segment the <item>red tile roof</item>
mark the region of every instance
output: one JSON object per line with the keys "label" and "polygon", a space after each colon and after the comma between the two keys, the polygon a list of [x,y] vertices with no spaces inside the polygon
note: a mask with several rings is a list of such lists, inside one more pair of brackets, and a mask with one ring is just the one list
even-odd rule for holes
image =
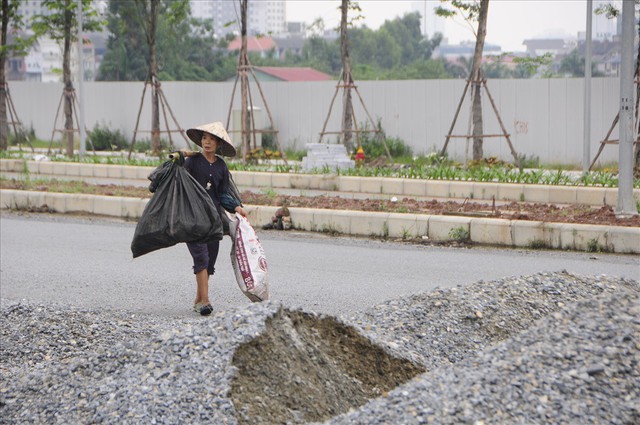
{"label": "red tile roof", "polygon": [[[250,52],[260,52],[269,51],[272,49],[277,48],[277,46],[271,37],[267,36],[257,37],[251,36],[247,36],[247,50]],[[229,43],[227,50],[232,51],[241,50],[241,37],[239,36]]]}
{"label": "red tile roof", "polygon": [[256,69],[264,73],[285,81],[321,81],[332,80],[331,76],[315,69],[307,67],[256,67]]}

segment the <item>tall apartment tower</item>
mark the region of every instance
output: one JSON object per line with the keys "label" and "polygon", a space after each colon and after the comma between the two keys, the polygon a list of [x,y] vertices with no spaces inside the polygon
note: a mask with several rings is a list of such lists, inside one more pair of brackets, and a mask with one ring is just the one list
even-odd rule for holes
{"label": "tall apartment tower", "polygon": [[42,1],[27,0],[19,3],[17,13],[21,16],[24,23],[28,28],[30,25],[30,20],[36,15],[47,15],[52,13],[49,9],[42,4]]}
{"label": "tall apartment tower", "polygon": [[[17,13],[22,17],[24,22],[27,27],[30,27],[30,20],[36,15],[49,15],[53,12],[46,7],[41,0],[24,0],[19,3]],[[108,0],[92,0],[92,8],[97,11],[102,18],[105,18],[108,10]],[[74,6],[77,2],[73,2]]]}
{"label": "tall apartment tower", "polygon": [[[240,29],[240,0],[190,0],[192,16],[201,19],[209,19],[213,21],[214,34],[218,37],[223,37],[230,33],[239,35]],[[286,32],[286,0],[265,1],[248,0],[247,29],[249,35],[276,35]]]}
{"label": "tall apartment tower", "polygon": [[434,11],[435,8],[440,5],[440,0],[424,0],[420,1],[411,1],[411,12],[419,12],[421,17],[421,31],[423,36],[433,37],[436,32],[443,33],[445,32],[445,23],[446,19],[437,16]]}

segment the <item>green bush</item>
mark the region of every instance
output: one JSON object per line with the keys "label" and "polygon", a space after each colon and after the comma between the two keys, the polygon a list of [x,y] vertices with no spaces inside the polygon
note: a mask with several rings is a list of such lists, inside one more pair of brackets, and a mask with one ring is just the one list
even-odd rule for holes
{"label": "green bush", "polygon": [[420,167],[443,166],[456,166],[456,163],[452,160],[448,158],[448,154],[445,152],[444,156],[441,156],[439,152],[432,152],[428,154],[423,156],[419,156],[412,158],[411,165],[415,167]]}
{"label": "green bush", "polygon": [[519,154],[518,157],[520,165],[523,168],[540,168],[540,165],[541,166],[539,157],[535,155],[528,156],[525,154]]}
{"label": "green bush", "polygon": [[112,130],[104,126],[96,125],[93,130],[88,133],[88,137],[93,147],[96,151],[117,150],[128,148],[129,143],[120,130]]}
{"label": "green bush", "polygon": [[[261,134],[261,138],[262,148],[266,150],[271,150],[275,151],[278,150],[277,144],[276,144],[275,140],[274,133],[270,132],[266,132]],[[271,126],[264,129],[267,130],[272,130]]]}
{"label": "green bush", "polygon": [[142,140],[136,140],[134,147],[135,152],[146,152],[151,151],[151,143],[149,139],[144,139]]}
{"label": "green bush", "polygon": [[12,146],[24,144],[29,142],[35,140],[35,131],[32,126],[28,131],[23,128],[18,129],[16,135],[12,130],[14,128],[10,127],[8,144]]}
{"label": "green bush", "polygon": [[[412,151],[410,147],[406,145],[404,141],[398,138],[387,138],[379,122],[378,124],[378,130],[382,133],[361,133],[360,142],[365,154],[368,159],[374,159],[383,156],[388,156],[385,147],[385,143],[392,158],[407,157],[412,157]],[[370,128],[368,125],[361,124],[359,128],[366,130]]]}
{"label": "green bush", "polygon": [[450,239],[455,241],[462,242],[469,242],[470,240],[470,231],[461,226],[458,227],[450,229],[449,234],[448,234]]}

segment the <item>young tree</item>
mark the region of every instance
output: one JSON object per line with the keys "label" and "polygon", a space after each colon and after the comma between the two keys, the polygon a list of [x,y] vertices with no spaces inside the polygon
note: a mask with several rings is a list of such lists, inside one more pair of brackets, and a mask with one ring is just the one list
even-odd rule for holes
{"label": "young tree", "polygon": [[[20,0],[2,0],[2,10],[1,19],[2,21],[0,47],[0,150],[6,150],[8,147],[8,136],[9,132],[7,114],[7,94],[6,89],[7,85],[5,72],[6,62],[10,54],[15,55],[26,55],[28,48],[34,43],[34,37],[25,36],[21,36],[17,33],[22,29],[24,23],[17,11]],[[11,28],[13,35],[11,42],[8,39],[9,29]]]}
{"label": "young tree", "polygon": [[[51,13],[33,16],[32,28],[37,36],[47,35],[56,41],[63,43],[63,81],[64,85],[63,94],[65,123],[64,127],[66,136],[66,152],[68,156],[73,156],[74,131],[73,116],[73,109],[74,89],[71,77],[70,59],[72,43],[77,40],[78,27],[77,14],[77,2],[70,0],[43,0],[42,4],[48,8]],[[99,31],[104,23],[98,19],[97,13],[91,6],[91,0],[81,0],[83,19],[83,29],[87,31]]]}
{"label": "young tree", "polygon": [[351,129],[353,128],[352,105],[351,87],[354,83],[352,76],[351,63],[349,55],[348,40],[348,34],[347,29],[355,20],[360,19],[360,15],[350,21],[348,19],[348,14],[349,10],[360,12],[361,10],[357,2],[350,0],[343,0],[340,8],[341,12],[340,38],[342,65],[342,77],[345,87],[343,94],[343,107],[342,128],[343,142],[349,152],[353,150],[352,135]]}
{"label": "young tree", "polygon": [[481,87],[482,83],[481,66],[482,55],[486,33],[489,0],[474,0],[470,1],[458,0],[448,0],[454,9],[449,9],[442,6],[436,8],[436,15],[446,17],[452,17],[460,14],[470,26],[474,31],[474,25],[477,21],[477,29],[473,32],[476,38],[476,42],[470,76],[469,77],[472,83],[472,96],[473,102],[472,106],[473,140],[473,160],[481,160],[483,157],[483,141],[482,137],[483,131],[482,106],[481,99]]}
{"label": "young tree", "polygon": [[151,135],[151,143],[152,151],[157,155],[161,150],[159,108],[159,99],[157,73],[158,70],[156,52],[156,34],[158,15],[158,8],[159,0],[136,0],[135,4],[137,7],[138,15],[145,34],[148,48],[148,73],[147,80],[151,83],[152,89],[151,94],[152,112]]}
{"label": "young tree", "polygon": [[[110,25],[122,25],[126,27],[127,31],[119,31],[119,34],[125,33],[125,37],[110,39],[110,44],[116,48],[121,60],[129,59],[130,55],[133,51],[144,52],[143,41],[146,45],[146,54],[140,54],[148,60],[144,80],[151,84],[151,148],[156,155],[161,151],[160,128],[159,87],[160,83],[158,77],[159,70],[157,46],[157,31],[162,16],[168,24],[166,30],[170,32],[179,24],[185,21],[189,15],[189,0],[172,1],[168,0],[112,0],[110,6],[111,13],[117,16],[110,21]],[[129,43],[130,39],[125,38],[128,33],[136,40],[133,44]],[[138,61],[136,74],[140,74],[140,65]],[[123,18],[119,24],[117,17]]]}

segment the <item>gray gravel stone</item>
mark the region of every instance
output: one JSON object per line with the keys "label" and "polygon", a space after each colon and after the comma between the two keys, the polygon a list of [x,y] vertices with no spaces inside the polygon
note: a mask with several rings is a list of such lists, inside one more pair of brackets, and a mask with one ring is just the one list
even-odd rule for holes
{"label": "gray gravel stone", "polygon": [[[389,353],[425,366],[426,372],[378,398],[327,421],[332,424],[511,423],[640,423],[640,286],[637,281],[606,276],[581,276],[560,272],[512,277],[450,289],[443,289],[392,300],[353,317],[339,318]],[[234,424],[238,422],[230,391],[236,369],[231,362],[238,347],[265,332],[265,322],[283,307],[275,301],[248,305],[243,308],[217,312],[206,318],[175,319],[120,311],[84,310],[62,305],[47,305],[1,300],[0,325],[0,423],[54,423],[155,424],[199,423]],[[303,423],[304,412],[292,411],[290,423]],[[281,418],[263,418],[263,423],[285,423]],[[262,359],[276,362],[282,359]]]}

